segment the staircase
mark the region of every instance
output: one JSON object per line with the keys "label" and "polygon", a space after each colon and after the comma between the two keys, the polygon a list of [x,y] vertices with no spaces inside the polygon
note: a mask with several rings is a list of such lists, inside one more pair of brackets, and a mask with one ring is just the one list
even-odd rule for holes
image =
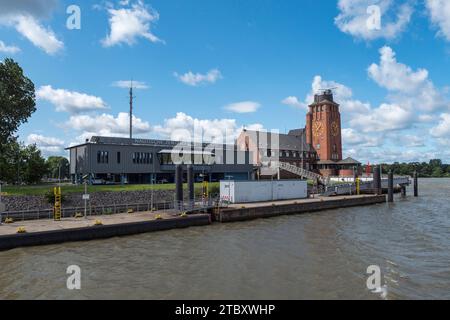
{"label": "staircase", "polygon": [[305,179],[316,181],[318,181],[323,185],[327,186],[330,182],[329,178],[325,177],[321,175],[304,169],[290,164],[285,162],[272,162],[270,166],[272,168],[281,169],[292,173]]}

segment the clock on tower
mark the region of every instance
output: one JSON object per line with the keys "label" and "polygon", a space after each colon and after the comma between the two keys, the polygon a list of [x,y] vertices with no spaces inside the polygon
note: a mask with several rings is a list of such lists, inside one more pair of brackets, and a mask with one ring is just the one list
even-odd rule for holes
{"label": "clock on tower", "polygon": [[342,160],[342,148],[341,125],[341,118],[338,104],[334,102],[332,90],[326,90],[314,96],[314,102],[309,107],[309,111],[307,115],[306,127],[307,143],[311,145],[316,151],[321,161],[325,161],[329,160],[335,162]]}

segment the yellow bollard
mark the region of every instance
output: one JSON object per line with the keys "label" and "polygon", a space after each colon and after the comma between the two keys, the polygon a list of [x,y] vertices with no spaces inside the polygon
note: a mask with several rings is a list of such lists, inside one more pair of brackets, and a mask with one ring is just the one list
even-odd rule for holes
{"label": "yellow bollard", "polygon": [[102,221],[100,220],[96,220],[94,224],[94,226],[99,226],[103,225]]}
{"label": "yellow bollard", "polygon": [[157,214],[155,217],[156,220],[162,220],[163,218],[161,214]]}
{"label": "yellow bollard", "polygon": [[25,227],[19,227],[17,233],[20,234],[26,233],[26,231]]}
{"label": "yellow bollard", "polygon": [[5,221],[6,224],[10,224],[14,223],[14,222],[13,218],[6,218]]}

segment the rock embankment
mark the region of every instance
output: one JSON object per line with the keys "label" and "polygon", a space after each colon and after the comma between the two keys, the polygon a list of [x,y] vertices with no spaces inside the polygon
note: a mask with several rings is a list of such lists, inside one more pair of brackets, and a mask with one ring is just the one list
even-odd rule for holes
{"label": "rock embankment", "polygon": [[[146,204],[151,202],[152,191],[148,190],[143,191],[134,191],[112,192],[102,192],[92,193],[90,196],[90,204],[92,207],[101,206],[108,206],[116,204]],[[6,211],[12,212],[16,211],[37,210],[45,210],[53,208],[45,196],[3,196],[2,199],[6,206]],[[78,193],[64,195],[63,207],[71,208],[84,207],[84,200],[82,200],[82,194]],[[154,190],[154,202],[173,202],[174,198],[174,191],[170,190]]]}

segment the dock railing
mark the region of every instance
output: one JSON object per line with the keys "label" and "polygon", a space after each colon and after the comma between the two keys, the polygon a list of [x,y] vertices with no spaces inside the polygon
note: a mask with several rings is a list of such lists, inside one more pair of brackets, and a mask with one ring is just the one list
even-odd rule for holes
{"label": "dock railing", "polygon": [[[144,203],[124,204],[115,204],[96,206],[88,206],[87,211],[87,216],[114,215],[112,214],[158,211],[166,211],[174,209],[174,203],[171,201],[157,202],[152,205],[151,202]],[[6,219],[11,218],[15,221],[36,220],[42,220],[53,219],[53,209],[28,209],[30,210],[16,211],[9,211],[3,212],[2,217],[3,223]],[[61,212],[61,218],[72,218],[78,215],[84,216],[84,206],[82,207],[62,207]]]}
{"label": "dock railing", "polygon": [[[172,212],[177,214],[182,213],[190,214],[195,213],[205,212],[214,207],[216,200],[211,198],[198,201],[184,201],[180,202],[174,201],[166,201],[155,203],[148,202],[144,203],[124,204],[115,204],[96,206],[88,206],[87,211],[87,216],[95,216],[110,215],[126,213],[150,212],[155,211]],[[15,222],[19,221],[34,220],[49,220],[53,219],[53,209],[33,209],[35,210],[11,211],[3,212],[0,218],[2,222],[11,217]],[[84,217],[84,206],[82,207],[62,207],[61,212],[61,218],[65,218]]]}

